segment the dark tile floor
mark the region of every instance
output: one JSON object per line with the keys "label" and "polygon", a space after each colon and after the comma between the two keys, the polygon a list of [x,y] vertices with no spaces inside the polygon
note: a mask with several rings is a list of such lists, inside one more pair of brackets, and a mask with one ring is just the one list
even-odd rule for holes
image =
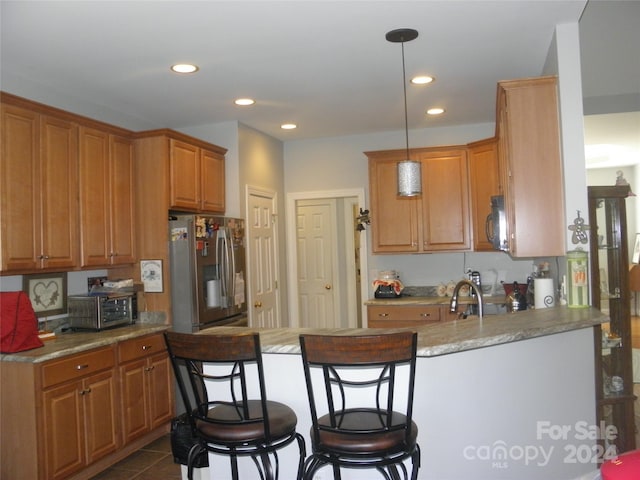
{"label": "dark tile floor", "polygon": [[181,465],[174,463],[171,451],[170,437],[168,434],[142,448],[93,478],[95,480],[181,480]]}

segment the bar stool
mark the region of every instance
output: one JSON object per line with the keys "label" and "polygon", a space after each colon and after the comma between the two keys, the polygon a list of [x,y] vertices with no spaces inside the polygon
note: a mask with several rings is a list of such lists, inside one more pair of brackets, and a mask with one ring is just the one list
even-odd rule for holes
{"label": "bar stool", "polygon": [[624,453],[608,461],[603,463],[600,472],[603,480],[637,480],[640,476],[640,450],[636,450]]}
{"label": "bar stool", "polygon": [[[281,403],[267,400],[260,343],[258,334],[248,333],[228,335],[198,335],[165,331],[165,339],[180,392],[185,405],[193,433],[197,441],[189,451],[187,462],[189,480],[193,479],[193,463],[198,456],[210,452],[230,456],[232,480],[238,480],[237,457],[250,456],[257,467],[261,480],[276,480],[279,472],[278,450],[297,440],[299,449],[299,457],[297,479],[301,478],[306,449],[303,437],[296,432],[297,416],[291,408]],[[257,394],[251,399],[249,391],[257,386]],[[205,373],[205,365],[210,367]]]}
{"label": "bar stool", "polygon": [[340,468],[376,468],[386,480],[401,480],[400,471],[405,480],[409,478],[404,461],[410,458],[412,464],[411,479],[415,480],[420,466],[420,451],[417,441],[418,428],[412,420],[413,396],[416,362],[417,332],[403,332],[390,334],[352,336],[300,335],[300,341],[304,371],[311,413],[312,454],[305,460],[303,479],[310,480],[321,467],[331,464],[335,480],[341,480]]}

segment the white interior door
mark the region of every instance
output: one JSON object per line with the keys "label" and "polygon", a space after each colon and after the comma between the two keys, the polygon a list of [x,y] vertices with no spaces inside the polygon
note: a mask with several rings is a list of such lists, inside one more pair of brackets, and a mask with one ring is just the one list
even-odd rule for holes
{"label": "white interior door", "polygon": [[336,221],[336,203],[335,199],[298,200],[296,211],[296,236],[298,275],[299,325],[303,327],[326,328],[335,328],[341,325],[338,311],[340,282],[338,273],[338,257],[335,246],[337,242]]}
{"label": "white interior door", "polygon": [[250,327],[281,327],[278,296],[277,239],[275,224],[276,213],[275,208],[275,194],[271,192],[260,192],[250,189],[248,197],[248,219],[247,224],[248,245],[249,295],[250,299],[249,310]]}

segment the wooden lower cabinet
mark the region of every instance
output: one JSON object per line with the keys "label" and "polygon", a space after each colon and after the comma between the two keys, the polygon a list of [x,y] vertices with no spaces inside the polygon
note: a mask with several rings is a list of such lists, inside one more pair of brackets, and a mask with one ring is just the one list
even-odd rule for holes
{"label": "wooden lower cabinet", "polygon": [[171,364],[167,355],[163,337],[159,335],[152,335],[123,342],[119,345],[121,393],[122,407],[122,430],[125,443],[130,442],[156,428],[171,419],[173,415],[173,397]]}
{"label": "wooden lower cabinet", "polygon": [[58,479],[64,478],[107,455],[116,451],[120,445],[117,424],[117,391],[116,380],[112,369],[76,382],[66,383],[43,392],[44,428],[44,438],[46,442],[45,478]]}
{"label": "wooden lower cabinet", "polygon": [[[2,450],[2,461],[0,465],[0,478],[44,480],[73,479],[88,479],[169,430],[170,420],[174,414],[173,377],[161,333],[98,348],[40,363],[1,361],[0,366],[2,385],[0,392],[0,443]],[[119,355],[130,345],[135,345],[142,338],[141,347],[150,346],[139,359],[128,361]],[[127,407],[131,419],[144,413],[145,428],[136,430],[135,434],[125,431]],[[123,372],[134,372],[134,364],[139,371],[135,376],[123,377]],[[139,381],[141,390],[132,390],[132,385]],[[137,407],[141,398],[145,407],[142,411]]]}
{"label": "wooden lower cabinet", "polygon": [[397,306],[393,305],[375,306],[367,306],[368,312],[368,324],[369,328],[405,328],[418,327],[443,321],[451,320],[456,318],[455,314],[450,314],[448,305],[410,305]]}

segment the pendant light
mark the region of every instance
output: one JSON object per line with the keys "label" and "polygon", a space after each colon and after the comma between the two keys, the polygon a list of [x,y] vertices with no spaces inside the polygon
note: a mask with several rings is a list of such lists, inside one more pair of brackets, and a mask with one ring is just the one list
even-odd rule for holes
{"label": "pendant light", "polygon": [[404,50],[404,43],[413,40],[418,37],[418,32],[413,29],[404,28],[390,31],[386,34],[386,40],[395,43],[401,43],[402,51],[402,61],[405,121],[406,158],[398,163],[397,167],[398,187],[398,196],[407,197],[415,196],[421,194],[421,164],[409,158],[408,123],[406,85],[406,80]]}

